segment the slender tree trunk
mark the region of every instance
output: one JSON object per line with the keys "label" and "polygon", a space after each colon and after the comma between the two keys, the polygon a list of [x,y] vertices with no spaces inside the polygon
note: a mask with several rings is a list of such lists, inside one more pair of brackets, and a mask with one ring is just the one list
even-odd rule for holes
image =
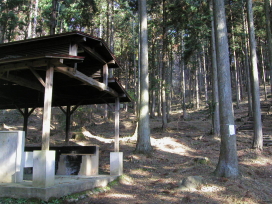
{"label": "slender tree trunk", "polygon": [[35,8],[34,12],[33,25],[32,37],[36,37],[37,35],[36,28],[37,30],[37,20],[38,12],[39,0],[35,0]]}
{"label": "slender tree trunk", "polygon": [[29,14],[29,23],[28,21],[29,25],[28,23],[28,29],[27,38],[32,38],[32,23],[33,9],[33,4],[31,0],[30,2],[30,6],[29,11],[30,9]]}
{"label": "slender tree trunk", "polygon": [[196,102],[196,109],[198,110],[200,106],[199,103],[200,105],[200,98],[199,100],[200,96],[199,98],[200,93],[199,88],[199,69],[197,69],[201,67],[201,60],[199,55],[198,57],[198,66],[199,64],[198,68],[196,65],[195,68],[195,86]]}
{"label": "slender tree trunk", "polygon": [[[246,37],[243,38],[244,42],[244,47],[245,57],[246,75],[247,86],[248,104],[248,116],[252,116],[252,101],[251,92],[252,94],[251,87],[251,80],[249,68],[250,67],[249,63],[248,52],[248,41]],[[245,13],[243,12],[243,29],[246,34],[248,33],[248,27],[247,22],[245,17]],[[244,11],[244,7],[243,10]]]}
{"label": "slender tree trunk", "polygon": [[272,95],[272,45],[271,28],[270,14],[271,10],[271,1],[269,0],[265,0],[265,6],[264,4],[265,9],[266,23],[266,33],[267,41],[268,53],[269,57],[268,58],[270,74],[270,92]]}
{"label": "slender tree trunk", "polygon": [[264,89],[265,99],[266,102],[267,100],[267,96],[266,81],[266,75],[265,70],[264,57],[263,50],[263,46],[260,46],[260,52],[261,52],[260,54],[261,58],[260,63],[261,61],[262,73],[262,81]]}
{"label": "slender tree trunk", "polygon": [[207,74],[206,59],[205,48],[203,44],[202,48],[203,54],[203,58],[202,56],[203,60],[203,79],[204,86],[205,100],[207,104],[209,99],[208,96],[208,87],[207,78]]}
{"label": "slender tree trunk", "polygon": [[163,42],[162,55],[163,53],[162,60],[162,93],[161,97],[162,109],[162,130],[165,131],[167,127],[167,109],[166,92],[166,85],[167,87],[166,80],[167,75],[166,73],[167,71],[166,66],[167,62],[166,49],[166,34],[167,36],[166,27],[166,15],[165,0],[163,0]]}
{"label": "slender tree trunk", "polygon": [[52,0],[52,9],[51,20],[50,31],[50,35],[51,35],[55,34],[56,22],[56,17],[57,9],[56,11],[57,5],[57,0]]}
{"label": "slender tree trunk", "polygon": [[213,120],[213,134],[215,137],[219,137],[220,135],[220,127],[219,108],[219,104],[218,85],[217,63],[216,54],[216,46],[215,37],[214,20],[213,15],[214,17],[213,10],[213,0],[210,0],[210,4],[211,20],[211,25],[212,29],[211,33],[212,55],[212,90],[213,90],[212,94],[213,100],[212,100]]}
{"label": "slender tree trunk", "polygon": [[156,96],[155,88],[156,84],[155,79],[156,73],[155,73],[156,71],[155,66],[156,68],[155,55],[155,40],[153,40],[152,45],[152,68],[153,66],[152,72],[152,76],[151,85],[152,83],[151,90],[151,95],[150,114],[151,117],[155,117],[155,112]]}
{"label": "slender tree trunk", "polygon": [[[138,97],[137,86],[138,88],[137,83],[137,77],[138,79],[137,75],[136,62],[136,53],[133,53],[133,59],[134,75],[134,86],[135,94],[134,92],[135,99],[139,98]],[[133,43],[136,50],[136,39],[134,29],[135,29],[134,22],[135,22],[133,19]],[[134,114],[137,115],[137,107],[138,105],[137,100],[136,100],[134,102]]]}
{"label": "slender tree trunk", "polygon": [[220,129],[221,141],[219,161],[216,168],[215,173],[217,176],[224,177],[237,177],[239,173],[238,168],[238,163],[236,142],[236,138],[234,120],[233,110],[232,103],[231,82],[230,75],[230,66],[228,45],[227,30],[225,10],[224,0],[214,0],[215,17],[215,22],[216,44],[218,76],[219,103],[220,123]]}
{"label": "slender tree trunk", "polygon": [[114,51],[114,0],[112,0],[111,3],[111,13],[112,13],[110,21],[110,48],[113,53]]}
{"label": "slender tree trunk", "polygon": [[[162,116],[162,79],[161,81],[162,77],[162,55],[160,51],[159,51],[157,55],[158,59],[157,62],[158,60],[158,68],[159,66],[158,73],[158,78],[157,78],[159,82],[158,83],[157,94],[158,92],[158,116]],[[159,50],[161,49],[160,45],[158,45]]]}
{"label": "slender tree trunk", "polygon": [[262,150],[263,146],[263,139],[262,126],[261,115],[260,102],[259,81],[258,73],[257,60],[256,46],[255,35],[253,18],[252,1],[253,0],[247,0],[247,9],[249,28],[250,51],[251,57],[251,68],[252,88],[252,99],[254,123],[254,131],[253,148],[257,149]]}
{"label": "slender tree trunk", "polygon": [[183,34],[183,30],[181,33],[181,60],[180,58],[181,64],[181,82],[182,98],[182,105],[183,115],[183,119],[185,120],[187,119],[186,102],[186,89],[185,85],[186,87],[185,78],[185,65],[184,56],[185,46]]}
{"label": "slender tree trunk", "polygon": [[148,94],[149,87],[148,64],[148,38],[147,21],[146,0],[141,0],[140,2],[139,0],[140,16],[140,53],[140,70],[141,68],[140,75],[140,94],[139,115],[139,119],[138,136],[137,140],[136,149],[135,151],[139,153],[149,154],[150,153],[152,149],[150,139],[149,113],[149,92]]}
{"label": "slender tree trunk", "polygon": [[[233,18],[233,13],[231,8],[230,12],[231,24],[231,37],[233,54],[234,74],[234,79],[236,94],[235,93],[236,97],[236,108],[238,108],[239,110],[240,104],[240,96],[239,81],[238,76],[237,65],[236,48],[235,41],[234,28],[233,23],[234,25]],[[230,8],[232,7],[231,3],[228,4],[230,4]]]}

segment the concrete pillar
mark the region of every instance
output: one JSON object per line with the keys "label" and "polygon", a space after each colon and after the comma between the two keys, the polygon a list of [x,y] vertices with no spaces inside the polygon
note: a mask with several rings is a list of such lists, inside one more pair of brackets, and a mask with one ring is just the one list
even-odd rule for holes
{"label": "concrete pillar", "polygon": [[45,188],[54,185],[55,179],[55,151],[45,150],[33,151],[33,186],[36,187]]}
{"label": "concrete pillar", "polygon": [[123,173],[123,152],[110,152],[110,175],[122,175]]}

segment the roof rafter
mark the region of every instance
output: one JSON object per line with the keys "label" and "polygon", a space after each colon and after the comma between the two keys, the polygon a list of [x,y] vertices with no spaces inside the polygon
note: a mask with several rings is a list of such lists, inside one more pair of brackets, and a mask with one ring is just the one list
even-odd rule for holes
{"label": "roof rafter", "polygon": [[118,97],[118,93],[103,83],[101,83],[90,77],[89,77],[81,72],[78,71],[63,64],[57,63],[59,64],[54,64],[55,68],[56,72],[57,71],[73,78],[75,78],[84,83],[87,85],[94,87],[101,91],[104,91],[110,94],[115,97]]}

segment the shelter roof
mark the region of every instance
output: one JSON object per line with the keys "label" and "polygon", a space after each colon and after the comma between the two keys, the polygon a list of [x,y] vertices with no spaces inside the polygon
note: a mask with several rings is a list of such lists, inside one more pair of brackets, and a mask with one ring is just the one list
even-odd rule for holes
{"label": "shelter roof", "polygon": [[115,68],[121,68],[115,57],[102,39],[94,37],[82,32],[72,32],[42,37],[2,44],[0,46],[0,109],[26,108],[43,107],[44,99],[44,86],[46,75],[46,71],[50,65],[54,67],[53,92],[52,106],[78,105],[114,103],[116,97],[120,97],[120,102],[130,102],[131,98],[127,93],[124,88],[116,78],[108,79],[107,69]]}

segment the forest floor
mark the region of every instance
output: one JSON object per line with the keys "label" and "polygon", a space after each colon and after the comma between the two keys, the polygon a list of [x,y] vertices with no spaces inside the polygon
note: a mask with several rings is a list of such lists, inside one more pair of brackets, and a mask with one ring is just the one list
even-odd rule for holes
{"label": "forest floor", "polygon": [[[113,185],[95,193],[91,191],[76,199],[63,199],[55,200],[54,203],[71,203],[86,204],[90,203],[119,204],[148,204],[171,203],[192,203],[227,204],[240,203],[261,204],[272,203],[272,146],[265,146],[262,152],[251,149],[252,144],[253,132],[249,130],[237,131],[237,146],[240,176],[236,179],[220,178],[213,176],[218,160],[220,149],[220,139],[214,137],[210,134],[212,125],[207,106],[203,106],[199,111],[188,111],[188,119],[183,120],[180,111],[174,111],[171,115],[167,130],[162,133],[160,117],[151,118],[150,121],[152,153],[149,155],[135,154],[136,139],[133,135],[136,124],[135,116],[131,113],[122,111],[120,125],[120,150],[124,155],[124,175]],[[92,114],[91,122],[85,124],[81,131],[85,136],[70,140],[70,144],[87,145],[98,145],[100,149],[100,174],[109,174],[109,155],[114,149],[114,121],[107,122],[98,114]],[[37,121],[41,121],[41,113],[36,112],[34,118],[30,118],[28,144],[38,144],[39,140],[34,138],[38,131],[42,131]],[[180,181],[190,176],[201,176],[204,182],[196,188],[186,189],[180,188]],[[247,121],[247,105],[242,103],[240,108],[235,110],[236,128]],[[272,117],[267,111],[263,123],[263,129],[264,135],[272,135],[271,121]],[[7,120],[7,113],[1,115],[0,120],[5,121],[2,126],[2,130],[22,128],[14,125],[15,119],[11,121]],[[52,129],[51,145],[63,144],[64,136],[58,131]],[[195,158],[208,158],[207,162],[201,163]]]}

